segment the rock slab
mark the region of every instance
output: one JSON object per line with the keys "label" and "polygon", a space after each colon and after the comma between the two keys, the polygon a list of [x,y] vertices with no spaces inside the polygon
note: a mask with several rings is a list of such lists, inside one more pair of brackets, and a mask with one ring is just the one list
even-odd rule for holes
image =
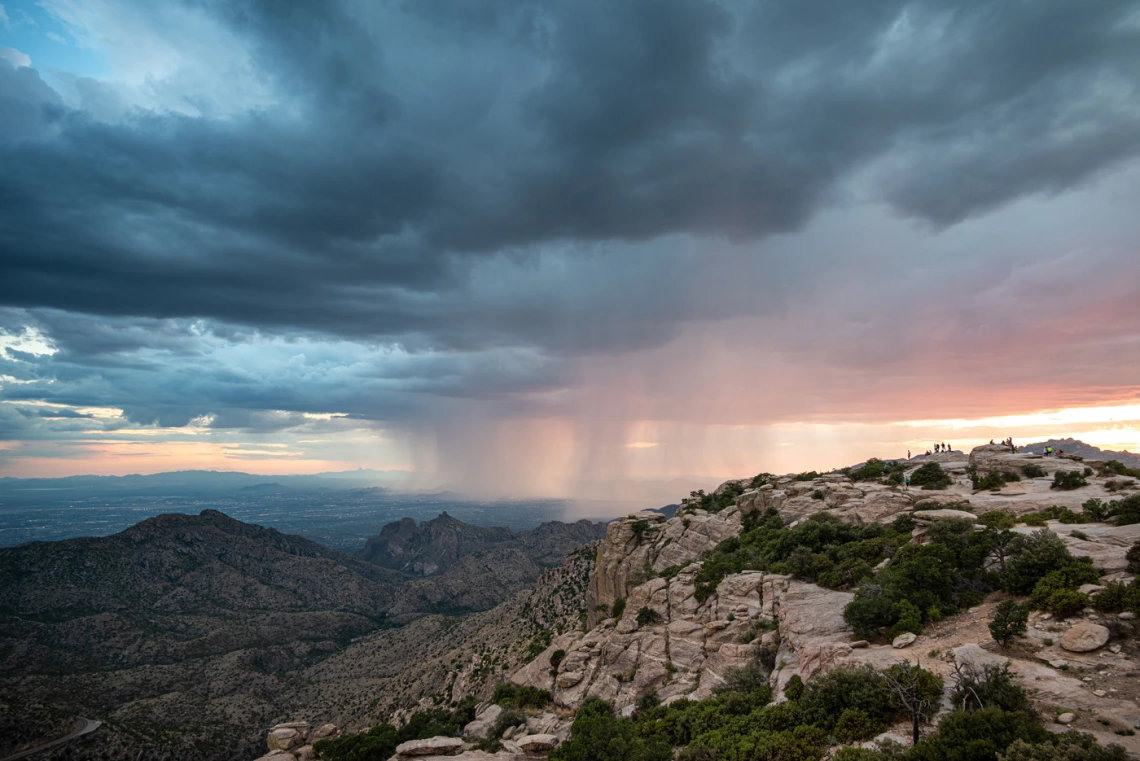
{"label": "rock slab", "polygon": [[461,751],[464,743],[460,738],[438,736],[426,739],[408,741],[397,746],[396,754],[401,757],[408,757],[442,755],[453,755]]}

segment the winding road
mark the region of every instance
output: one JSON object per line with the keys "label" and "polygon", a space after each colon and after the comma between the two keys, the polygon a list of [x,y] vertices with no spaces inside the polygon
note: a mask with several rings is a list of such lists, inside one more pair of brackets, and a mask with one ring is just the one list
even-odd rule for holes
{"label": "winding road", "polygon": [[15,761],[57,746],[76,738],[93,732],[101,726],[101,721],[83,718],[77,718],[75,730],[64,736],[0,759],[0,761]]}

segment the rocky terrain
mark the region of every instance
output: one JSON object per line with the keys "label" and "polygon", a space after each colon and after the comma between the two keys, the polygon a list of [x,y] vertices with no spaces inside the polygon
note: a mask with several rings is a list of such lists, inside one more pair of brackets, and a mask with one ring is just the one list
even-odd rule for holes
{"label": "rocky terrain", "polygon": [[[0,735],[23,736],[17,727],[31,728],[45,705],[65,716],[99,716],[107,724],[83,743],[96,743],[108,758],[172,758],[189,751],[201,758],[249,758],[264,742],[259,729],[320,697],[329,713],[343,719],[396,706],[394,696],[414,701],[438,690],[451,666],[433,657],[450,629],[473,625],[465,619],[431,614],[487,610],[507,600],[529,621],[543,620],[526,607],[546,563],[601,532],[590,524],[545,524],[508,547],[490,546],[457,554],[432,576],[417,576],[331,550],[308,540],[239,522],[210,509],[197,516],[161,515],[110,537],[30,544],[0,551],[0,695],[20,696],[20,702],[2,701]],[[445,516],[438,520],[455,531],[480,530]],[[444,557],[429,542],[421,542],[420,553]],[[369,659],[367,685],[358,683],[365,657]],[[491,661],[492,638],[482,637],[480,644]],[[558,593],[551,592],[545,606],[558,608]],[[510,643],[526,628],[514,625]],[[419,669],[424,676],[399,686]],[[335,674],[328,690],[320,684]],[[489,529],[509,537],[508,529]]]}
{"label": "rocky terrain", "polygon": [[[924,462],[939,461],[954,479],[947,489],[928,491],[855,481],[839,472],[801,480],[791,475],[752,489],[746,481],[726,483],[717,492],[733,486],[744,489],[731,506],[718,512],[684,510],[668,521],[650,512],[613,522],[599,550],[588,591],[590,630],[559,635],[542,655],[513,675],[513,682],[551,690],[558,707],[575,708],[588,696],[600,696],[628,714],[641,697],[653,691],[662,701],[709,698],[729,670],[742,668],[767,648],[774,652],[771,682],[779,691],[797,674],[804,680],[837,666],[866,663],[882,668],[900,659],[913,660],[947,677],[956,664],[1008,662],[1047,716],[1073,713],[1078,726],[1140,755],[1140,740],[1105,732],[1105,726],[1140,728],[1139,652],[1130,613],[1106,618],[1089,607],[1085,614],[1064,621],[1034,613],[1025,644],[1014,653],[997,647],[986,627],[1002,594],[901,643],[858,641],[842,614],[855,595],[800,581],[787,575],[748,571],[726,576],[707,599],[699,601],[693,579],[704,555],[725,539],[740,534],[744,512],[774,508],[791,523],[824,510],[851,524],[888,523],[903,513],[915,517],[919,529],[939,517],[974,517],[996,509],[1020,516],[1061,504],[1078,513],[1084,500],[1120,496],[1106,487],[1113,474],[1096,475],[1101,463],[1014,453],[1001,446],[982,446],[968,456],[958,451],[916,458],[908,464],[908,475]],[[1106,581],[1128,580],[1125,553],[1140,537],[1140,525],[1070,524],[1046,522],[1074,555],[1091,557]],[[1010,483],[997,490],[974,491],[966,473],[971,465],[981,470],[1012,470],[1028,465],[1041,466],[1045,475]],[[1050,488],[1055,471],[1083,471],[1097,465],[1087,486],[1066,492]],[[1071,644],[1088,624],[1105,638],[1093,647]],[[1121,640],[1108,649],[1109,630],[1099,624],[1107,623]],[[608,616],[618,601],[624,601],[621,616]],[[551,655],[565,653],[553,669]]]}
{"label": "rocky terrain", "polygon": [[[807,682],[841,667],[866,664],[880,670],[901,661],[917,663],[945,679],[944,712],[957,671],[1005,663],[1054,733],[1075,727],[1140,758],[1140,692],[1135,614],[1104,612],[1094,607],[1058,615],[1031,612],[1025,633],[1007,646],[995,642],[989,626],[1007,592],[989,592],[908,632],[857,637],[844,613],[857,591],[841,582],[823,586],[786,569],[725,571],[711,577],[705,572],[764,515],[774,515],[780,531],[816,525],[823,515],[836,525],[889,528],[908,547],[922,547],[954,518],[966,533],[981,531],[1000,512],[1014,536],[1054,535],[1071,556],[1090,559],[1098,581],[1080,587],[1086,605],[1112,582],[1132,580],[1127,552],[1140,538],[1140,524],[1089,519],[1083,506],[1137,494],[1136,481],[1118,467],[1078,457],[1047,457],[986,445],[969,453],[944,452],[899,463],[870,462],[838,473],[751,477],[727,482],[710,495],[694,493],[670,519],[652,510],[609,523],[604,539],[568,555],[561,566],[544,571],[536,585],[485,611],[462,616],[409,614],[401,626],[367,631],[315,661],[288,665],[262,683],[262,722],[247,725],[246,736],[258,739],[231,757],[252,758],[258,751],[280,761],[313,758],[317,729],[339,738],[389,721],[398,727],[419,711],[480,703],[471,721],[452,736],[408,740],[394,749],[399,760],[442,758],[485,761],[540,757],[569,738],[575,711],[590,697],[603,698],[628,717],[645,701],[709,700],[734,675],[759,663],[777,701],[796,680]],[[388,611],[419,601],[428,608],[450,598],[449,579],[494,573],[499,557],[513,557],[517,535],[467,530],[445,517],[419,525],[397,525],[371,543],[368,552],[387,566],[376,571],[416,577],[395,592]],[[509,716],[489,697],[502,683],[549,693],[553,704]],[[938,462],[941,481],[928,490],[906,483]],[[890,552],[871,570],[872,578],[891,573]],[[900,725],[887,734],[906,744],[909,728]],[[246,709],[229,714],[249,721],[253,712]],[[492,726],[500,744],[485,745]]]}

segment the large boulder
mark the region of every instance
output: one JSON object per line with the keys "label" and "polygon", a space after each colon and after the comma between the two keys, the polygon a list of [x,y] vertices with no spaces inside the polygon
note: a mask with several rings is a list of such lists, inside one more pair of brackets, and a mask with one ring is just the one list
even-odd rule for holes
{"label": "large boulder", "polygon": [[503,711],[502,707],[496,704],[491,704],[476,714],[475,719],[467,724],[463,729],[463,737],[483,739],[486,738],[488,732],[494,725]]}
{"label": "large boulder", "polygon": [[290,750],[306,744],[310,726],[308,722],[298,721],[278,724],[270,729],[266,739],[268,750]]}
{"label": "large boulder", "polygon": [[336,736],[339,730],[335,724],[329,723],[325,723],[313,730],[309,736],[309,741],[312,743],[323,739],[327,739]]}
{"label": "large boulder", "polygon": [[895,637],[892,643],[892,647],[896,649],[902,649],[908,647],[916,641],[917,635],[911,632],[905,632]]}
{"label": "large boulder", "polygon": [[533,734],[531,735],[525,735],[514,740],[515,744],[523,751],[529,753],[543,753],[552,750],[559,743],[559,738],[551,734]]}
{"label": "large boulder", "polygon": [[1110,634],[1107,628],[1101,625],[1089,622],[1080,622],[1068,630],[1061,639],[1060,644],[1063,649],[1073,652],[1091,652],[1103,646],[1108,642]]}
{"label": "large boulder", "polygon": [[401,757],[437,756],[455,755],[463,749],[463,741],[455,737],[436,736],[431,738],[404,742],[396,747],[396,754]]}

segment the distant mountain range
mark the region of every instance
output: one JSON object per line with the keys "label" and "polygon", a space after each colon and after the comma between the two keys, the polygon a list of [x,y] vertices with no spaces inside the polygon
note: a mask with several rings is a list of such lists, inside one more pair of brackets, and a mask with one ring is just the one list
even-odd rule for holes
{"label": "distant mountain range", "polygon": [[118,492],[135,494],[177,492],[185,494],[225,492],[274,486],[278,489],[299,489],[304,490],[373,488],[405,479],[407,474],[402,471],[384,471],[364,470],[306,475],[292,475],[270,476],[240,472],[201,470],[189,470],[143,475],[110,476],[82,475],[57,478],[0,478],[0,492],[47,490],[68,490],[93,493]]}
{"label": "distant mountain range", "polygon": [[1087,459],[1094,459],[1107,461],[1114,459],[1129,467],[1140,467],[1140,454],[1123,451],[1104,450],[1072,438],[1054,439],[1018,446],[1020,452],[1041,453],[1050,445],[1055,450],[1061,450],[1065,453],[1077,455]]}
{"label": "distant mountain range", "polygon": [[196,515],[168,514],[153,517],[111,536],[31,543],[0,550],[0,694],[13,695],[75,715],[97,715],[110,721],[109,731],[142,748],[154,737],[198,759],[250,758],[259,740],[247,731],[287,711],[297,698],[281,690],[287,676],[340,651],[356,637],[433,613],[457,614],[490,609],[533,585],[546,568],[559,564],[567,553],[604,535],[606,524],[549,522],[529,531],[470,526],[445,514],[417,525],[410,519],[388,524],[357,558],[302,538],[232,519],[214,509]]}

